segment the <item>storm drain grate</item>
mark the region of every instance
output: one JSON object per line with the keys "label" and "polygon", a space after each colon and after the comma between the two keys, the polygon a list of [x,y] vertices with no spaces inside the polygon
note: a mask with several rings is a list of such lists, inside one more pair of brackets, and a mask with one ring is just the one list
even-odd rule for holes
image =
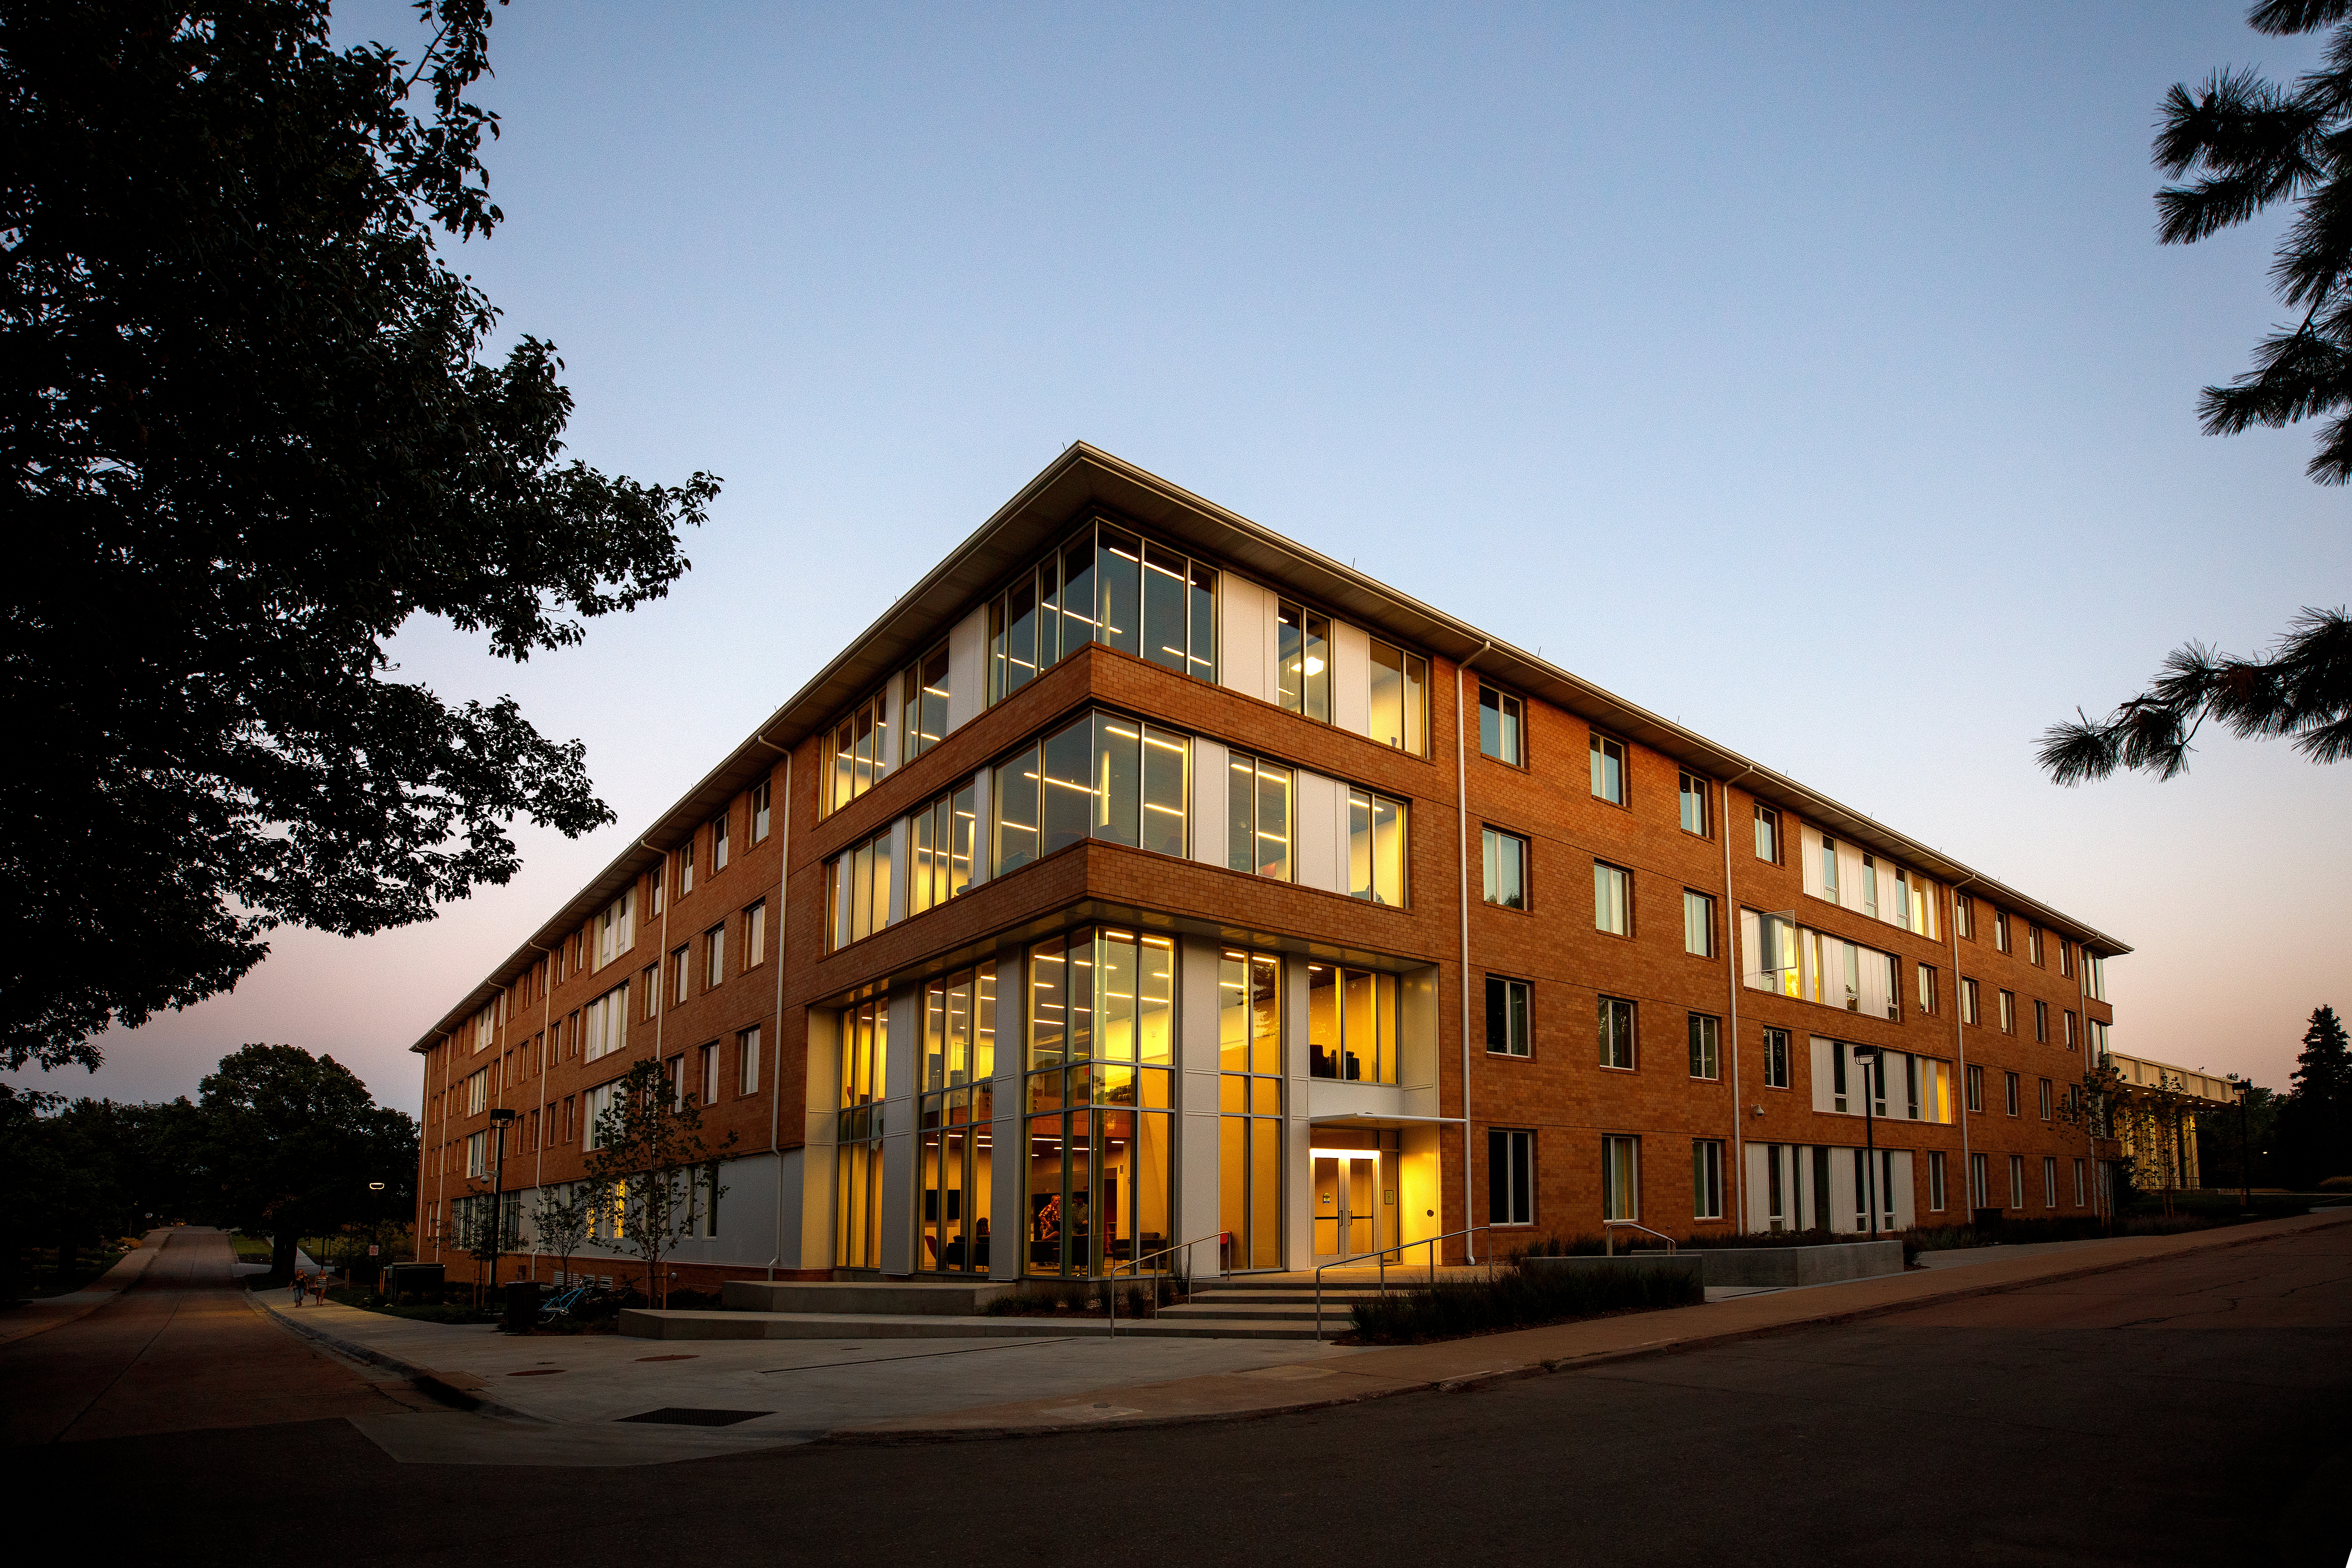
{"label": "storm drain grate", "polygon": [[689,1407],[664,1407],[619,1419],[623,1422],[706,1426],[728,1426],[774,1413],[762,1410],[751,1411]]}

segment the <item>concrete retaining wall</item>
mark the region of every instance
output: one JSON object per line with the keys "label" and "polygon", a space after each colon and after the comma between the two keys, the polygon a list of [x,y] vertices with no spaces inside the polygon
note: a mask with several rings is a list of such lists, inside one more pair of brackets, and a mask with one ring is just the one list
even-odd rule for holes
{"label": "concrete retaining wall", "polygon": [[1615,1256],[1584,1256],[1523,1258],[1522,1268],[1570,1273],[1601,1273],[1680,1275],[1703,1283],[1712,1283],[1697,1253],[1684,1252],[1672,1254],[1661,1252]]}
{"label": "concrete retaining wall", "polygon": [[728,1310],[793,1313],[969,1316],[979,1314],[987,1301],[1015,1292],[1019,1282],[919,1283],[876,1280],[818,1282],[728,1280],[721,1287],[721,1306]]}
{"label": "concrete retaining wall", "polygon": [[1676,1256],[1704,1259],[1705,1283],[1710,1286],[1795,1287],[1903,1273],[1905,1267],[1900,1240],[1865,1241],[1803,1247],[1727,1249],[1685,1249]]}

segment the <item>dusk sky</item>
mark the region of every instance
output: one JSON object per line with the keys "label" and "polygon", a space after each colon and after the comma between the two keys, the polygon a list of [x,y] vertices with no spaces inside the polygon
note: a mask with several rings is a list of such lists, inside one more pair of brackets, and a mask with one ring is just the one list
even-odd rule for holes
{"label": "dusk sky", "polygon": [[[2165,89],[2226,63],[2300,71],[2317,45],[2254,36],[2239,4],[1890,7],[944,7],[519,4],[498,13],[484,100],[504,118],[488,159],[504,227],[452,253],[522,332],[558,342],[577,402],[572,453],[608,471],[667,481],[707,468],[727,485],[667,600],[592,626],[584,647],[513,667],[439,625],[415,624],[395,645],[402,673],[454,698],[512,693],[545,733],[579,738],[619,825],[582,842],[524,832],[525,872],[419,927],[356,942],[289,930],[235,994],[104,1039],[105,1069],[18,1076],[50,1089],[136,1100],[183,1093],[239,1043],[287,1040],[352,1065],[388,1104],[420,1109],[413,1041],[565,898],[1067,443],[1081,437],[1681,721],[2134,944],[2109,970],[2116,1049],[2284,1087],[2311,1008],[2352,1005],[2352,945],[2335,919],[2352,872],[2351,771],[2208,731],[2188,778],[2055,788],[2032,760],[2045,725],[2130,695],[2184,639],[2258,651],[2305,605],[2344,605],[2352,574],[2347,495],[2308,482],[2309,428],[2219,439],[2198,432],[2198,388],[2235,375],[2280,310],[2265,289],[2275,221],[2182,248],[2155,243],[2149,132]],[[339,34],[422,47],[407,5],[340,5]]]}

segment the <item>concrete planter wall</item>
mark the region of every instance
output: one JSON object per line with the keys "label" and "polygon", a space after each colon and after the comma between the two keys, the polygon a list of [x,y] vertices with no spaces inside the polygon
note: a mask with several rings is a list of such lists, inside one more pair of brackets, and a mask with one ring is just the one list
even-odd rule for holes
{"label": "concrete planter wall", "polygon": [[1521,1268],[1558,1273],[1614,1273],[1623,1275],[1681,1275],[1704,1284],[1711,1282],[1699,1254],[1692,1252],[1671,1254],[1658,1252],[1624,1255],[1528,1258],[1522,1260]]}
{"label": "concrete planter wall", "polygon": [[721,1286],[721,1306],[728,1310],[799,1313],[968,1316],[981,1312],[988,1301],[1018,1290],[1016,1282],[940,1283],[875,1280],[835,1282],[807,1282],[730,1279]]}
{"label": "concrete planter wall", "polygon": [[1811,1285],[1902,1273],[1905,1267],[1900,1240],[1866,1241],[1804,1247],[1728,1249],[1687,1249],[1678,1255],[1704,1259],[1705,1281],[1709,1286],[1783,1287]]}

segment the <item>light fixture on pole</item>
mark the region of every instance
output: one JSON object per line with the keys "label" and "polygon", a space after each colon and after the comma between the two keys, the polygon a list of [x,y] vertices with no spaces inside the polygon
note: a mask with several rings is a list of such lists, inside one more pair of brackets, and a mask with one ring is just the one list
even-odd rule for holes
{"label": "light fixture on pole", "polygon": [[1878,1173],[1874,1146],[1874,1110],[1877,1083],[1876,1076],[1881,1054],[1878,1047],[1864,1045],[1851,1047],[1853,1058],[1862,1068],[1865,1121],[1866,1152],[1865,1173],[1870,1238],[1876,1240],[1878,1233],[1879,1201],[1876,1190]]}
{"label": "light fixture on pole", "polygon": [[[488,1283],[495,1285],[496,1264],[501,1249],[503,1225],[503,1162],[506,1130],[517,1118],[518,1112],[510,1108],[500,1107],[489,1110],[489,1119],[497,1134],[498,1145],[494,1171],[493,1204],[488,1230],[477,1256],[488,1263],[490,1278]],[[478,1287],[481,1282],[478,1275]]]}
{"label": "light fixture on pole", "polygon": [[2251,1211],[2251,1167],[2250,1102],[2253,1086],[2250,1079],[2241,1079],[2232,1074],[2231,1080],[2241,1112],[2242,1136],[2242,1207]]}

